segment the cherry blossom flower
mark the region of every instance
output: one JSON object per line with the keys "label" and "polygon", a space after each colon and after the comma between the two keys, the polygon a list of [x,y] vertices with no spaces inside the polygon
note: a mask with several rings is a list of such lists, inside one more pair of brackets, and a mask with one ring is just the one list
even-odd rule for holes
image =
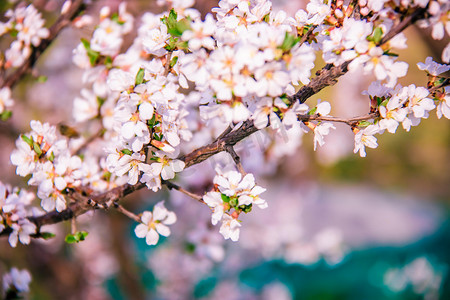
{"label": "cherry blossom flower", "polygon": [[12,231],[10,235],[8,240],[11,246],[12,247],[16,247],[19,240],[22,244],[26,245],[30,243],[30,235],[37,233],[36,232],[36,224],[32,223],[26,219],[22,219],[17,223],[13,223],[11,226]]}
{"label": "cherry blossom flower", "polygon": [[221,197],[221,193],[217,192],[209,192],[203,196],[203,199],[207,205],[213,209],[213,212],[211,220],[213,225],[215,225],[222,219],[224,212],[224,203]]}
{"label": "cherry blossom flower", "polygon": [[329,134],[331,129],[336,129],[334,125],[332,123],[328,122],[322,122],[315,126],[314,131],[314,150],[318,149],[317,148],[317,145],[322,146],[325,144],[324,137],[325,136]]}
{"label": "cherry blossom flower", "polygon": [[175,223],[177,219],[175,213],[170,211],[166,209],[164,205],[164,201],[160,201],[162,202],[157,203],[153,209],[153,212],[147,211],[143,212],[141,218],[142,224],[137,225],[135,229],[135,233],[137,237],[141,238],[145,238],[148,245],[156,245],[159,240],[159,235],[169,236],[171,232],[167,225],[171,225]]}
{"label": "cherry blossom flower", "polygon": [[12,107],[14,103],[14,101],[11,97],[11,91],[9,87],[4,87],[0,89],[0,114],[1,114],[8,108]]}
{"label": "cherry blossom flower", "polygon": [[30,274],[28,270],[24,269],[20,270],[16,268],[12,268],[9,272],[3,275],[3,292],[6,293],[10,290],[15,290],[19,292],[20,293],[28,292],[29,290],[29,285],[32,279]]}
{"label": "cherry blossom flower", "polygon": [[358,153],[358,150],[361,157],[366,157],[365,147],[374,148],[378,147],[377,140],[374,136],[376,134],[380,132],[380,129],[378,125],[369,125],[369,126],[363,129],[358,131],[355,135],[355,142],[354,153]]}
{"label": "cherry blossom flower", "polygon": [[450,90],[448,86],[445,89],[445,94],[441,100],[440,98],[437,107],[437,116],[439,119],[443,117],[441,116],[444,116],[448,119],[450,119]]}
{"label": "cherry blossom flower", "polygon": [[432,57],[427,57],[425,61],[425,63],[420,63],[422,62],[417,63],[418,68],[427,72],[427,74],[434,75],[432,76],[437,76],[450,70],[450,66],[448,65],[442,65],[435,62],[434,62]]}
{"label": "cherry blossom flower", "polygon": [[239,240],[240,229],[241,225],[238,220],[232,217],[227,214],[224,214],[222,220],[222,224],[219,231],[223,236],[226,239],[230,239],[235,242]]}
{"label": "cherry blossom flower", "polygon": [[205,16],[205,21],[203,22],[200,20],[195,20],[191,25],[191,29],[183,32],[182,39],[188,42],[189,49],[193,51],[199,50],[202,47],[212,50],[215,45],[215,40],[211,37],[214,33],[216,29],[215,22],[213,15],[209,14]]}

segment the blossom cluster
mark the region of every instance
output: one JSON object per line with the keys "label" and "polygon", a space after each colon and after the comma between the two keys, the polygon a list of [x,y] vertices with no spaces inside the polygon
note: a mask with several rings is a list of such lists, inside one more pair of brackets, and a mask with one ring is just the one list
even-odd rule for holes
{"label": "blossom cluster", "polygon": [[[416,87],[414,84],[404,87],[399,84],[394,88],[384,86],[378,82],[374,82],[369,87],[365,94],[369,95],[372,105],[372,109],[377,112],[379,117],[375,119],[373,124],[366,122],[362,124],[366,127],[362,129],[354,127],[353,130],[355,134],[355,144],[354,153],[359,152],[362,157],[366,157],[365,147],[376,148],[378,145],[374,136],[376,134],[381,134],[386,130],[390,133],[395,133],[400,123],[406,131],[410,131],[411,127],[419,125],[422,119],[428,118],[430,111],[436,108],[436,113],[438,118],[444,117],[450,118],[450,96],[447,89],[443,92],[438,90],[431,93],[426,87]],[[424,63],[418,63],[419,69],[424,70],[429,74],[430,79],[428,86],[437,86],[444,80],[439,76],[443,73],[450,70],[450,66],[437,64],[429,56]]]}
{"label": "blossom cluster", "polygon": [[[247,213],[252,210],[253,204],[262,209],[267,208],[267,202],[259,197],[266,189],[255,184],[255,177],[251,174],[242,174],[234,170],[224,171],[220,168],[216,168],[217,175],[214,178],[215,189],[202,196],[204,201],[213,211],[211,222],[215,226],[220,220],[222,223],[220,232],[225,238],[234,241],[238,241],[241,224],[238,218],[241,212]],[[229,213],[232,208],[233,213]]]}
{"label": "blossom cluster", "polygon": [[12,189],[12,188],[0,182],[0,233],[6,228],[10,228],[11,232],[9,235],[9,242],[12,247],[16,247],[19,240],[23,244],[30,244],[30,235],[37,233],[36,232],[36,227],[34,223],[30,222],[27,218],[29,214],[29,206],[34,198],[34,194],[17,188]]}
{"label": "blossom cluster", "polygon": [[29,185],[38,186],[37,195],[41,200],[41,206],[47,212],[56,209],[59,213],[67,207],[66,198],[69,189],[77,188],[82,186],[93,191],[102,192],[121,183],[116,177],[111,175],[106,169],[106,163],[104,159],[98,164],[95,157],[87,157],[83,158],[79,155],[73,154],[79,143],[73,139],[71,144],[66,137],[60,135],[55,126],[37,121],[30,121],[32,132],[24,134],[16,140],[16,148],[11,155],[11,162],[17,166],[16,171],[17,175],[23,176],[32,175],[28,182]]}
{"label": "blossom cluster", "polygon": [[5,299],[11,299],[20,298],[25,295],[22,293],[27,293],[29,290],[29,285],[32,279],[30,273],[26,269],[20,270],[16,268],[12,268],[9,273],[3,274],[3,291]]}
{"label": "blossom cluster", "polygon": [[13,10],[8,10],[4,15],[9,19],[5,22],[0,22],[0,36],[4,35],[8,33],[16,38],[5,52],[5,59],[6,57],[5,68],[7,69],[11,67],[18,67],[23,64],[26,59],[30,56],[33,46],[38,47],[41,41],[49,36],[49,30],[44,27],[44,20],[38,10],[31,4],[25,7],[21,6]]}

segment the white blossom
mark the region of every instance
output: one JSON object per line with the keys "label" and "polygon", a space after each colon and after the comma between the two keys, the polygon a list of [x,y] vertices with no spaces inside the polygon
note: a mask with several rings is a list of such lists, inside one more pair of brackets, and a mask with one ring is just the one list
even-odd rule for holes
{"label": "white blossom", "polygon": [[135,233],[137,237],[141,238],[145,238],[148,245],[156,245],[159,240],[159,235],[168,236],[171,234],[170,228],[166,225],[171,225],[175,223],[177,219],[175,213],[170,211],[166,209],[164,205],[164,201],[160,201],[162,202],[157,203],[153,209],[153,212],[147,211],[143,212],[141,218],[142,224],[137,225],[135,229]]}

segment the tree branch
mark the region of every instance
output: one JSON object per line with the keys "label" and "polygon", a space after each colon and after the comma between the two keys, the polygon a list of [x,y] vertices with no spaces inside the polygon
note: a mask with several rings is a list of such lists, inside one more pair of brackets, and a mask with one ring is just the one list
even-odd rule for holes
{"label": "tree branch", "polygon": [[7,87],[11,88],[27,73],[32,69],[38,59],[42,54],[50,45],[55,38],[57,37],[61,30],[69,24],[71,20],[73,20],[83,8],[83,0],[73,0],[73,1],[69,9],[59,17],[55,23],[51,26],[49,30],[49,34],[48,38],[41,40],[40,44],[36,47],[32,47],[32,51],[30,55],[21,66],[17,68],[14,72],[7,77],[1,86],[2,87]]}
{"label": "tree branch", "polygon": [[[39,229],[43,225],[56,223],[76,217],[95,208],[89,204],[89,199],[97,204],[109,206],[118,201],[125,196],[145,187],[144,183],[139,182],[134,185],[125,184],[89,198],[75,193],[69,196],[74,202],[70,203],[69,207],[61,212],[52,211],[42,216],[36,217],[29,217],[29,220],[35,223]],[[252,120],[246,120],[238,129],[232,130],[228,128],[213,142],[205,146],[199,148],[178,158],[185,162],[185,168],[202,162],[212,156],[220,152],[225,151],[258,130],[254,125]],[[348,66],[351,61],[348,61],[339,66],[335,66],[328,64],[321,70],[317,74],[308,85],[301,87],[297,93],[288,99],[292,105],[296,100],[303,104],[307,99],[327,86],[334,85],[339,77],[345,74],[348,70]],[[426,9],[418,9],[392,29],[382,40],[380,45],[387,42],[415,21],[421,18],[425,13]],[[346,119],[329,116],[298,116],[303,120],[318,120],[349,123],[376,117],[376,114],[369,114],[364,116]],[[202,203],[203,201],[201,196],[193,194],[172,183],[167,181],[162,181],[170,189],[175,189],[188,195]],[[8,229],[7,227],[0,235],[3,235]]]}

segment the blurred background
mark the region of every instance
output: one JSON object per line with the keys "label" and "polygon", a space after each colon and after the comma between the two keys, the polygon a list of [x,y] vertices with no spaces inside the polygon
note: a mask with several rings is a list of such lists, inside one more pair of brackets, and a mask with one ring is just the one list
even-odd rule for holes
{"label": "blurred background", "polygon": [[[407,132],[400,128],[395,135],[387,133],[378,137],[378,149],[369,149],[366,159],[353,154],[353,133],[345,126],[340,126],[327,137],[325,146],[313,152],[312,135],[305,135],[299,147],[288,149],[269,143],[270,131],[258,132],[235,147],[247,172],[255,172],[257,183],[268,189],[262,196],[270,204],[266,210],[254,209],[251,214],[243,216],[240,242],[224,241],[218,230],[210,225],[210,209],[174,191],[169,193],[164,189],[157,194],[145,190],[127,197],[124,206],[135,213],[148,209],[161,200],[179,216],[170,237],[151,247],[133,234],[136,223],[114,211],[96,211],[79,218],[79,228],[89,232],[87,239],[80,244],[66,244],[63,237],[70,232],[70,223],[47,227],[58,236],[48,241],[34,240],[30,245],[11,248],[5,238],[0,239],[0,276],[12,267],[27,268],[32,275],[30,299],[361,299],[450,299],[450,214],[450,122],[445,119],[438,120],[433,110],[429,118]],[[0,181],[25,188],[27,180],[15,175],[15,170],[9,161],[9,156],[20,133],[29,131],[29,120],[36,119],[54,124],[64,121],[70,124],[72,100],[80,94],[82,71],[72,63],[72,52],[82,37],[89,38],[94,26],[80,30],[66,28],[39,61],[35,74],[47,76],[47,80],[40,84],[31,76],[24,79],[13,91],[15,106],[11,120],[0,123]],[[354,73],[344,75],[336,86],[326,89],[307,101],[313,107],[319,98],[332,103],[332,115],[348,117],[367,113],[368,101],[361,95],[373,78]],[[399,60],[409,63],[408,76],[399,80],[402,85],[426,86],[426,74],[416,68],[416,64],[431,55],[438,63],[444,44],[431,40],[428,31],[413,27],[406,29],[409,48],[399,52]],[[215,165],[230,163],[228,155],[218,155],[181,173],[178,179],[183,187],[201,194],[211,186]],[[55,20],[63,1],[36,0],[32,2],[43,14],[49,25]],[[137,22],[144,11],[162,12],[154,1],[124,1]],[[306,8],[306,1],[273,1],[274,11],[283,9],[292,17],[299,8]],[[101,6],[108,5],[115,10],[120,1],[94,1],[87,12],[96,18]],[[217,1],[201,0],[193,6],[204,14],[217,5]],[[0,7],[1,18],[10,3],[2,0]],[[7,40],[0,40],[1,50],[7,45]],[[318,58],[317,70],[323,65]],[[134,36],[130,34],[128,46]]]}

